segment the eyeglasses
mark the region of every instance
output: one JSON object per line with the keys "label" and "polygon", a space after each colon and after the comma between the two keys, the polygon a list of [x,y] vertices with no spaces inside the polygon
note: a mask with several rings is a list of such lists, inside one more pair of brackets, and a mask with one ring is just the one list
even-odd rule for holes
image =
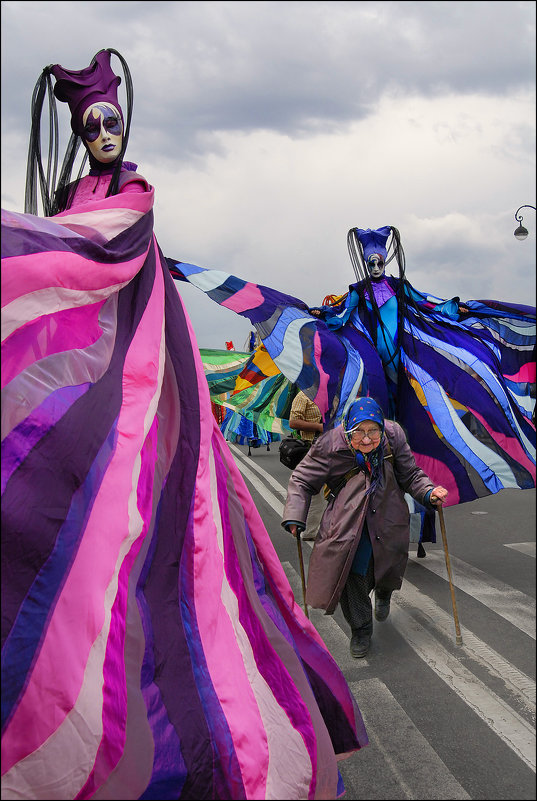
{"label": "eyeglasses", "polygon": [[351,437],[355,438],[356,440],[361,441],[365,436],[372,440],[380,439],[381,435],[381,429],[375,428],[364,431],[359,429],[355,429],[350,432]]}

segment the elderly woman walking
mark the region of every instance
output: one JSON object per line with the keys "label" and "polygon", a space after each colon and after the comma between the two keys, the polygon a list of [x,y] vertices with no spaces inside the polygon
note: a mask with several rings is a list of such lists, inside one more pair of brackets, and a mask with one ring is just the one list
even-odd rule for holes
{"label": "elderly woman walking", "polygon": [[385,420],[379,404],[371,397],[361,397],[351,404],[342,424],[320,436],[293,473],[289,485],[282,525],[296,537],[304,527],[311,498],[326,484],[330,494],[309,562],[306,600],[309,605],[332,614],[340,602],[344,616],[351,628],[350,652],[354,658],[364,657],[369,649],[373,626],[373,612],[370,594],[375,588],[375,619],[382,622],[388,617],[392,591],[400,589],[407,563],[410,531],[408,506],[403,496],[407,493],[428,509],[443,504],[448,494],[445,488],[434,485],[416,463],[403,429],[397,422]]}

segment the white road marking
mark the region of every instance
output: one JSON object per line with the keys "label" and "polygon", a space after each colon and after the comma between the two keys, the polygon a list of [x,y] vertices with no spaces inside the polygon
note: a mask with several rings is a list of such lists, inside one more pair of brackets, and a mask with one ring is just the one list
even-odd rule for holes
{"label": "white road marking", "polygon": [[535,729],[523,718],[472,673],[453,655],[445,648],[405,609],[396,602],[389,618],[406,641],[418,655],[500,738],[509,747],[534,771],[536,770],[536,750]]}
{"label": "white road marking", "polygon": [[[379,774],[389,770],[397,780],[397,788],[409,799],[467,799],[472,798],[459,783],[383,682],[377,678],[349,682],[363,717],[370,742],[369,747],[359,752],[359,758],[352,763],[348,761],[342,766],[345,771],[345,779],[349,773],[352,781],[360,788],[360,774],[366,769],[376,768]],[[404,736],[404,759],[401,759],[401,740]],[[435,790],[431,790],[431,777],[434,777]]]}
{"label": "white road marking", "polygon": [[[536,636],[536,613],[535,600],[484,572],[450,554],[450,562],[453,585],[482,603],[489,609],[535,640]],[[409,559],[444,579],[448,581],[445,559],[442,549],[434,550],[427,548],[427,556],[423,560],[410,556]]]}
{"label": "white road marking", "polygon": [[285,488],[265,470],[258,465],[252,462],[250,458],[246,457],[237,447],[228,442],[234,456],[239,458],[237,465],[244,476],[248,478],[262,496],[275,510],[281,517],[284,507],[284,503],[274,496],[272,492],[265,486],[255,474],[255,472],[262,476],[265,482],[269,484],[281,495],[285,498],[287,497],[287,489]]}
{"label": "white road marking", "polygon": [[[283,514],[284,504],[269,490],[261,479],[257,477],[251,467],[250,463],[245,461],[245,458],[241,452],[239,452],[240,456],[237,465],[241,473],[247,478],[257,491],[274,510],[281,519]],[[264,474],[264,480],[268,480],[269,474],[264,471],[256,465],[257,472]],[[235,451],[239,450],[234,448]]]}
{"label": "white road marking", "polygon": [[[406,580],[402,588],[405,592],[399,602],[395,594],[390,620],[417,654],[534,772],[536,768],[535,751],[535,729],[522,717],[474,675],[407,611],[410,602],[415,610],[427,611],[432,619],[441,620],[444,632],[448,615],[429,598],[426,605],[420,592]],[[535,611],[532,599],[458,559],[450,556],[453,583],[517,627],[535,638],[535,623],[530,627],[531,616],[535,622]],[[510,685],[510,690],[524,696],[525,703],[531,700],[535,684],[466,629],[463,636],[463,649]],[[283,513],[283,505],[250,469],[241,454],[239,469],[279,516]],[[426,560],[415,561],[448,581],[443,552],[428,549]],[[516,613],[506,605],[516,606]],[[266,473],[258,467],[257,473]]]}
{"label": "white road marking", "polygon": [[[516,697],[517,701],[526,708],[531,716],[535,719],[536,685],[535,681],[519,670],[465,627],[460,625],[463,646],[457,646],[457,651],[468,656],[483,665],[491,675],[502,682],[509,693]],[[405,578],[401,590],[392,595],[392,601],[401,606],[416,616],[426,616],[428,627],[435,628],[440,635],[450,632],[455,643],[455,629],[453,616],[447,612]]]}
{"label": "white road marking", "polygon": [[505,547],[511,548],[525,555],[535,558],[536,556],[536,541],[531,542],[513,543],[504,543]]}

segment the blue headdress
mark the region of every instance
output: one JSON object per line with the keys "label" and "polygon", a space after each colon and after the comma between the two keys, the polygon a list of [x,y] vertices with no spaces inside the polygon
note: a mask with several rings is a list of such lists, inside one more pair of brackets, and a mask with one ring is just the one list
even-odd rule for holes
{"label": "blue headdress", "polygon": [[383,256],[385,261],[387,258],[387,249],[386,244],[391,232],[391,227],[387,226],[375,230],[369,229],[354,229],[356,237],[362,246],[364,258],[366,262],[372,253],[377,253]]}
{"label": "blue headdress", "polygon": [[[404,280],[405,274],[405,259],[398,229],[392,226],[385,226],[378,229],[369,229],[351,228],[347,235],[347,242],[350,258],[358,281],[366,280],[366,283],[370,281],[369,273],[367,269],[367,260],[371,254],[376,253],[382,256],[387,264],[395,257],[399,268],[399,277]],[[391,241],[387,242],[391,234]],[[391,250],[391,255],[387,256]]]}

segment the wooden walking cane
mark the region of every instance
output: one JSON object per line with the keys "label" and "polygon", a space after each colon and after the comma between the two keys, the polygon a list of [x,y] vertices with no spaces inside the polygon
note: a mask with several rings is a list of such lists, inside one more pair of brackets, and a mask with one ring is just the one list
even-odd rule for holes
{"label": "wooden walking cane", "polygon": [[444,519],[442,505],[440,505],[437,509],[439,517],[446,565],[450,587],[456,635],[456,645],[462,645],[462,638],[459,623],[454,590],[452,581],[450,563]]}
{"label": "wooden walking cane", "polygon": [[306,617],[309,618],[308,608],[306,602],[306,588],[304,568],[301,541],[301,533],[302,529],[298,526],[296,536],[300,570],[301,576],[303,597],[304,609]]}

